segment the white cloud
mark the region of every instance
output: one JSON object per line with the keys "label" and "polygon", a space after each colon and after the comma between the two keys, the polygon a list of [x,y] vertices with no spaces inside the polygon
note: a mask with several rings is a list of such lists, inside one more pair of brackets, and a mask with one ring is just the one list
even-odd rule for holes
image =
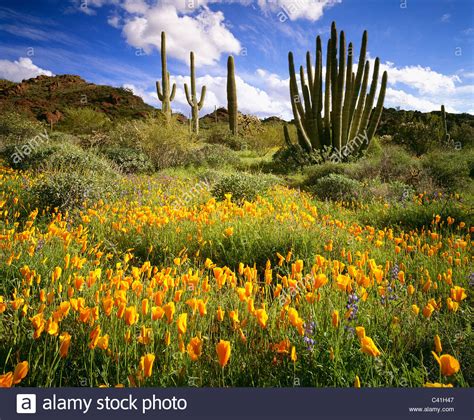
{"label": "white cloud", "polygon": [[302,19],[306,19],[314,22],[320,19],[323,15],[324,9],[342,2],[342,0],[320,0],[316,1],[312,0],[258,0],[258,4],[262,10],[277,13],[279,18],[281,21]]}
{"label": "white cloud", "polygon": [[450,14],[443,14],[441,18],[441,22],[446,23],[450,22],[451,16]]}
{"label": "white cloud", "polygon": [[[431,101],[427,99],[421,98],[406,92],[402,90],[399,90],[388,87],[386,93],[385,103],[384,106],[387,107],[399,107],[403,109],[410,110],[418,110],[424,112],[429,112],[436,109],[440,108],[440,104]],[[447,109],[448,112],[452,112],[453,110]]]}
{"label": "white cloud", "polygon": [[381,73],[386,70],[389,76],[388,80],[390,85],[401,84],[416,89],[419,93],[424,95],[426,94],[430,95],[437,94],[441,91],[446,92],[452,92],[456,89],[456,84],[461,82],[459,76],[455,75],[445,75],[435,71],[428,67],[423,67],[419,65],[413,66],[407,66],[399,68],[394,65],[394,63],[388,62],[380,66]]}
{"label": "white cloud", "polygon": [[[264,83],[261,87],[254,86],[236,75],[237,94],[239,111],[246,114],[256,115],[260,117],[278,116],[285,119],[292,119],[291,106],[288,97],[288,79],[281,79],[276,75],[262,69],[256,71],[256,76],[265,76]],[[227,107],[226,76],[216,76],[206,75],[196,78],[197,91],[199,100],[201,92],[201,87],[205,85],[207,90],[203,108],[200,112],[200,117],[213,111],[215,107]],[[190,84],[190,76],[179,75],[170,77],[170,82],[177,84],[176,96],[171,104],[174,112],[180,112],[187,116],[190,114],[190,108],[187,102],[184,91],[184,83]],[[161,104],[157,98],[156,92],[130,83],[122,86],[130,89],[147,103],[160,108]]]}
{"label": "white cloud", "polygon": [[121,21],[120,16],[117,15],[113,15],[108,18],[107,23],[111,26],[115,28],[119,28],[120,27],[120,23]]}
{"label": "white cloud", "polygon": [[128,43],[137,48],[142,48],[146,53],[150,53],[155,47],[158,51],[161,46],[161,32],[165,31],[167,35],[167,52],[169,56],[174,57],[185,62],[188,62],[189,51],[194,51],[196,55],[196,66],[216,64],[222,54],[238,54],[240,50],[240,43],[224,24],[224,14],[219,11],[214,12],[204,6],[195,17],[179,14],[173,5],[165,5],[148,9],[143,15],[133,17],[124,24],[123,33]]}
{"label": "white cloud", "polygon": [[30,58],[21,57],[18,61],[0,60],[0,78],[1,78],[15,82],[20,82],[23,80],[36,77],[42,75],[52,76],[53,74],[51,71],[43,69],[35,65]]}

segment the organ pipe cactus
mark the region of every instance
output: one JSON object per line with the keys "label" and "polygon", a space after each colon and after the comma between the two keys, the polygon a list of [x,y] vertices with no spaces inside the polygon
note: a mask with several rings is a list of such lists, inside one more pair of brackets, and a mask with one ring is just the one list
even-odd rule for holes
{"label": "organ pipe cactus", "polygon": [[374,106],[379,76],[380,59],[376,58],[369,89],[370,62],[366,58],[368,34],[364,30],[357,69],[353,72],[353,47],[351,42],[346,52],[346,41],[344,32],[340,31],[339,42],[335,21],[331,27],[331,36],[327,43],[326,72],[323,80],[322,42],[320,37],[316,37],[316,53],[314,73],[310,51],[306,55],[306,75],[303,65],[299,70],[302,99],[301,98],[296,76],[293,53],[289,52],[288,56],[290,80],[289,84],[292,109],[298,132],[298,142],[306,152],[321,151],[327,148],[339,155],[339,161],[344,160],[352,153],[360,154],[374,136],[382,113],[387,83],[387,71],[383,74],[377,102]]}
{"label": "organ pipe cactus", "polygon": [[237,101],[237,97],[235,77],[235,73],[234,58],[229,55],[227,63],[227,104],[229,120],[229,127],[232,134],[237,135],[238,131],[238,120]]}
{"label": "organ pipe cactus", "polygon": [[192,51],[190,54],[191,86],[191,95],[186,82],[184,85],[186,97],[187,101],[190,106],[192,110],[192,131],[198,135],[199,129],[199,111],[202,107],[204,102],[206,91],[206,86],[202,86],[201,91],[201,97],[199,101],[197,100],[196,93],[195,71],[194,60],[194,54]]}
{"label": "organ pipe cactus", "polygon": [[159,81],[156,81],[156,85],[157,93],[159,99],[162,103],[162,112],[168,122],[171,118],[171,102],[174,99],[176,91],[176,84],[174,83],[170,92],[170,76],[167,70],[166,51],[166,37],[165,32],[161,32],[161,53],[162,75],[162,88]]}

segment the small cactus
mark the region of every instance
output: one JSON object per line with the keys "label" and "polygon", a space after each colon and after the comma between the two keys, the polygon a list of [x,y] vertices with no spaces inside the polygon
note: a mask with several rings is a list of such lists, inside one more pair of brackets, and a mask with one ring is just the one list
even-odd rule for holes
{"label": "small cactus", "polygon": [[206,91],[206,86],[202,86],[201,93],[201,98],[198,102],[196,95],[195,71],[194,60],[194,54],[192,51],[190,54],[191,84],[191,94],[190,94],[187,83],[184,84],[186,98],[192,110],[192,132],[198,134],[199,130],[199,111],[202,107],[204,102]]}
{"label": "small cactus", "polygon": [[237,101],[237,97],[235,77],[235,73],[234,58],[229,55],[227,63],[227,96],[229,123],[229,127],[232,134],[237,135],[238,133],[238,118]]}
{"label": "small cactus", "polygon": [[156,85],[157,93],[159,99],[162,103],[162,112],[168,122],[171,118],[171,102],[174,99],[176,91],[176,84],[174,83],[170,93],[170,76],[167,70],[166,51],[166,37],[165,32],[161,32],[161,52],[162,74],[162,89],[159,81],[156,81]]}

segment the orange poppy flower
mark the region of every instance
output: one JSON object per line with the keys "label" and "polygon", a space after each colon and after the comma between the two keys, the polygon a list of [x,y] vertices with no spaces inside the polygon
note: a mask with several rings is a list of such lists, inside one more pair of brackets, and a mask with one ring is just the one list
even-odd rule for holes
{"label": "orange poppy flower", "polygon": [[230,358],[231,352],[231,345],[229,341],[221,340],[220,340],[218,344],[216,346],[216,350],[218,357],[220,366],[224,368],[227,364]]}

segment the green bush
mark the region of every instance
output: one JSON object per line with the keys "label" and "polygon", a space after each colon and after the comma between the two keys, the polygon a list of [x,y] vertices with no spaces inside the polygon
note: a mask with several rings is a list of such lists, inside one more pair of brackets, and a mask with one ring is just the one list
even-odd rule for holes
{"label": "green bush", "polygon": [[144,154],[148,156],[156,170],[161,170],[167,168],[185,165],[188,157],[188,151],[192,150],[196,146],[191,143],[191,137],[187,126],[173,118],[168,124],[165,124],[161,116],[157,117],[131,123],[129,130],[122,129],[114,134],[114,136],[128,134],[127,138],[122,137],[120,144],[122,146],[127,146],[142,150]]}
{"label": "green bush", "polygon": [[409,184],[415,184],[417,177],[421,170],[420,160],[411,155],[401,146],[390,144],[385,144],[382,148],[381,153],[373,156],[367,156],[361,159],[352,166],[351,175],[358,180],[371,180],[379,177],[383,182],[390,182],[396,180]]}
{"label": "green bush", "polygon": [[317,165],[313,165],[308,167],[303,170],[305,177],[304,185],[310,186],[315,184],[318,180],[331,174],[336,174],[349,175],[349,170],[350,164],[346,163],[340,163],[327,162]]}
{"label": "green bush", "polygon": [[115,146],[117,147],[108,147],[101,152],[111,161],[116,165],[121,172],[129,174],[134,173],[147,173],[153,171],[153,164],[146,154],[139,150],[127,147]]}
{"label": "green bush", "polygon": [[397,180],[388,183],[384,183],[379,180],[380,179],[376,179],[367,184],[367,194],[372,197],[381,199],[386,202],[394,202],[394,203],[406,201],[410,201],[413,197],[415,193],[413,186],[409,185]]}
{"label": "green bush", "polygon": [[197,166],[208,166],[213,168],[229,166],[235,166],[239,164],[239,159],[235,152],[224,145],[216,144],[213,145],[207,144],[198,149],[189,151],[188,154],[188,159],[186,164]]}
{"label": "green bush", "polygon": [[30,119],[23,115],[13,112],[5,112],[0,115],[0,138],[4,146],[10,143],[23,143],[35,137],[36,136],[44,133],[44,126],[38,122]]}
{"label": "green bush", "polygon": [[257,175],[240,172],[235,173],[224,176],[215,184],[212,190],[213,196],[220,200],[224,199],[226,194],[231,193],[233,201],[241,201],[245,200],[250,201],[254,199],[257,195],[262,195],[271,187],[277,184],[279,180],[277,177],[269,175],[261,174]]}
{"label": "green bush", "polygon": [[210,129],[206,134],[204,138],[204,141],[209,144],[216,144],[225,146],[232,150],[238,151],[240,150],[244,150],[247,146],[245,139],[243,137],[234,135],[230,132],[227,126],[222,125],[218,125]]}
{"label": "green bush", "polygon": [[422,163],[423,167],[430,175],[440,187],[449,192],[461,192],[470,181],[470,168],[468,162],[469,155],[460,151],[449,152],[436,150],[424,156]]}
{"label": "green bush", "polygon": [[64,117],[57,125],[57,129],[75,134],[91,134],[97,131],[102,131],[106,129],[110,126],[110,119],[103,113],[94,110],[90,108],[67,108],[64,113]]}
{"label": "green bush", "polygon": [[440,143],[442,135],[441,134],[440,118],[433,115],[427,123],[417,121],[413,121],[400,124],[397,132],[393,137],[393,141],[404,146],[409,150],[410,150],[418,156],[426,153],[435,145]]}
{"label": "green bush", "polygon": [[76,171],[60,172],[56,171],[54,172],[47,172],[41,180],[31,188],[31,192],[35,206],[42,210],[52,210],[57,207],[62,211],[83,207],[84,202],[95,202],[100,199],[106,201],[114,196],[117,192],[117,178],[112,178],[96,172],[88,171]]}
{"label": "green bush", "polygon": [[31,148],[31,153],[18,162],[11,159],[13,155],[9,155],[9,162],[11,166],[17,169],[50,170],[67,172],[72,171],[95,171],[101,174],[115,175],[115,172],[107,160],[90,151],[85,151],[75,144],[68,141],[60,142],[50,142],[41,143],[37,148]]}
{"label": "green bush", "polygon": [[341,174],[334,174],[334,173],[318,179],[310,190],[312,192],[317,195],[321,199],[326,200],[351,202],[360,200],[362,197],[363,185],[358,181],[347,177]]}

